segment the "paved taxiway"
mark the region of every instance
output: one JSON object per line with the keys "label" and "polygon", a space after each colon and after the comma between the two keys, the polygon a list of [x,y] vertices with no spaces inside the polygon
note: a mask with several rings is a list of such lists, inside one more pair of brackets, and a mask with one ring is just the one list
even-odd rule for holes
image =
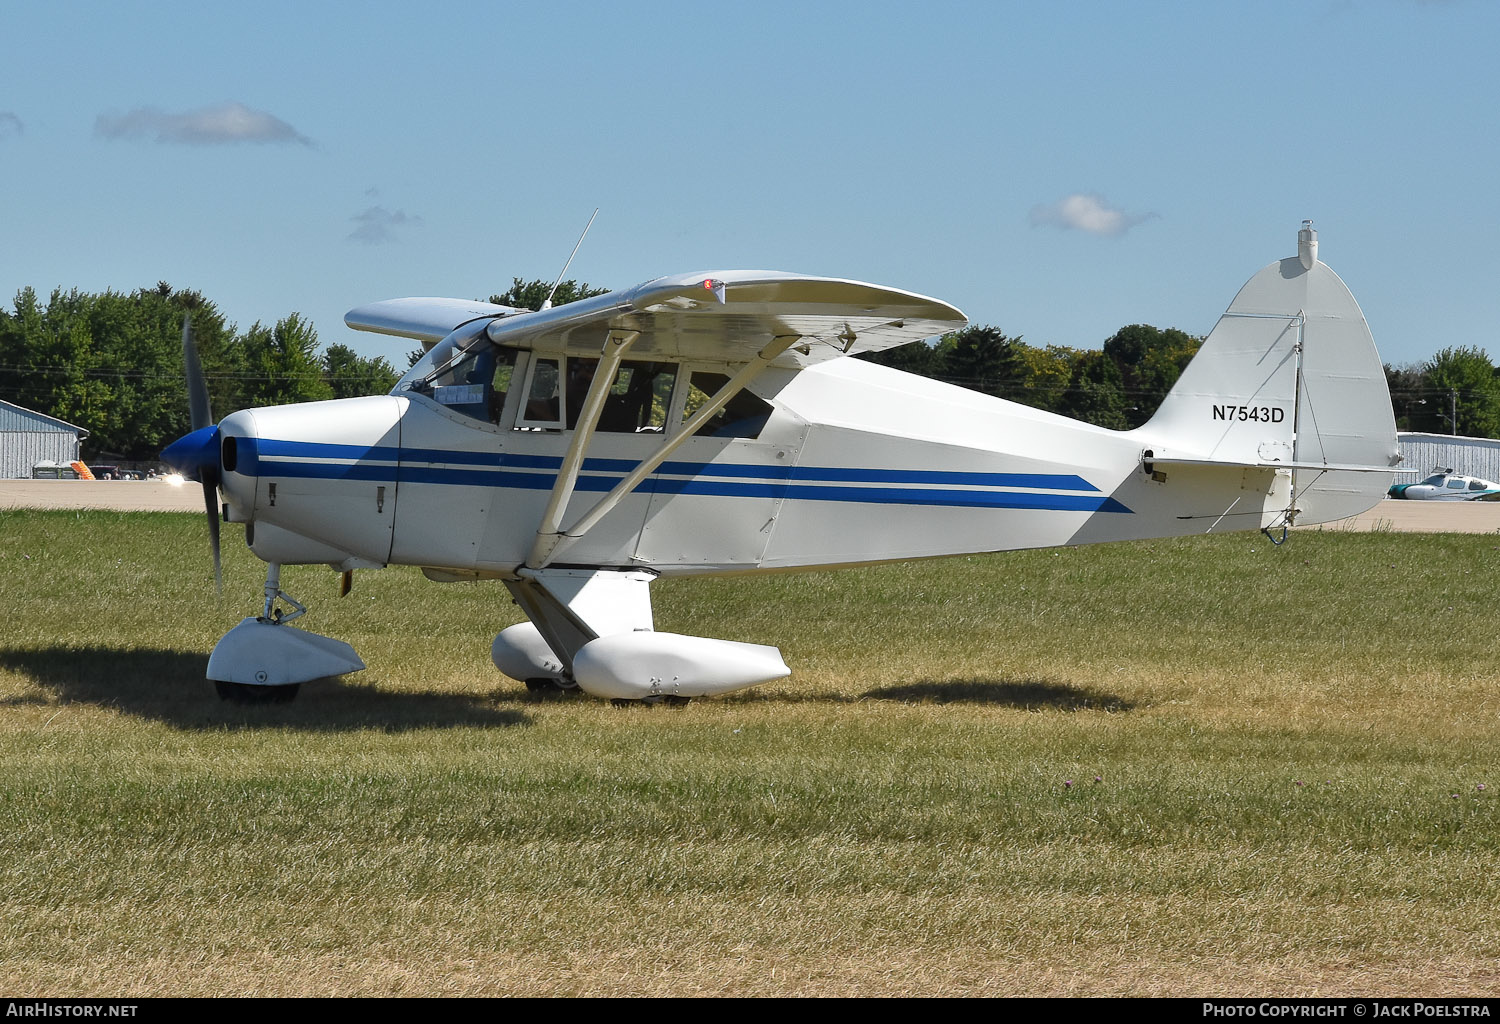
{"label": "paved taxiway", "polygon": [[120,511],[165,511],[204,512],[204,504],[201,486],[195,482],[174,486],[160,480],[20,480],[0,480],[0,510],[16,508],[55,509],[102,509]]}

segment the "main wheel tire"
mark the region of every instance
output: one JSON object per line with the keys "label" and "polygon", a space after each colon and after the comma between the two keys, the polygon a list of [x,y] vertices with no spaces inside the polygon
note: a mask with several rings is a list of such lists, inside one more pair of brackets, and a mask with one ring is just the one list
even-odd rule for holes
{"label": "main wheel tire", "polygon": [[221,700],[240,705],[260,705],[289,703],[295,698],[300,688],[300,683],[280,685],[256,685],[214,680],[216,691]]}

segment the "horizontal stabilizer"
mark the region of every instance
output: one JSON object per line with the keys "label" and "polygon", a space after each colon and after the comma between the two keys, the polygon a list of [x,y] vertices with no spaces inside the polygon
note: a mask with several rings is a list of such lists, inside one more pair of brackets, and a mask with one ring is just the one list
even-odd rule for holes
{"label": "horizontal stabilizer", "polygon": [[1336,463],[1280,461],[1237,461],[1159,454],[1148,451],[1142,454],[1142,465],[1183,465],[1212,467],[1216,466],[1231,469],[1259,468],[1264,469],[1317,470],[1333,472],[1392,473],[1394,467],[1387,465],[1365,465]]}

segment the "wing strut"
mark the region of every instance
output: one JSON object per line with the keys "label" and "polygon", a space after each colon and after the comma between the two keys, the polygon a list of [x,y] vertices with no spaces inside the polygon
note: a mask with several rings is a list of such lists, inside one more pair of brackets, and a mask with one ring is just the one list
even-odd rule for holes
{"label": "wing strut", "polygon": [[[588,440],[583,431],[583,419],[589,412],[587,402],[578,429],[565,461],[531,554],[521,575],[545,568],[560,551],[584,535],[632,491],[680,446],[782,353],[803,338],[799,335],[777,336],[727,382],[649,457],[638,465],[569,528],[560,532],[557,528],[567,497],[571,495],[578,468]],[[559,504],[559,496],[571,459],[574,463],[566,491]],[[589,401],[594,399],[594,393],[604,369],[602,364],[591,386]],[[593,424],[591,419],[588,430],[591,436]],[[613,380],[613,369],[607,379]]]}
{"label": "wing strut", "polygon": [[613,331],[608,335],[576,425],[574,435],[564,458],[539,525],[526,565],[533,569],[545,567],[557,545],[562,516],[573,493],[585,452],[593,436],[597,422],[623,356],[640,335],[639,331]]}

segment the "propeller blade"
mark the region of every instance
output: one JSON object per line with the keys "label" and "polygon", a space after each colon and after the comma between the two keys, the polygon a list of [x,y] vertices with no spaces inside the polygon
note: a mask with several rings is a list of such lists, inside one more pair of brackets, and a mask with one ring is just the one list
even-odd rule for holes
{"label": "propeller blade", "polygon": [[216,480],[205,478],[202,483],[206,512],[208,517],[210,541],[217,593],[222,597],[222,575],[220,545],[220,523]]}
{"label": "propeller blade", "polygon": [[163,454],[164,458],[175,458],[195,470],[202,486],[207,517],[217,593],[222,597],[222,571],[220,541],[220,515],[217,488],[219,478],[218,461],[218,432],[215,428],[200,435],[196,433],[213,426],[209,394],[191,328],[190,315],[185,312],[182,331],[182,348],[192,433],[170,446]]}
{"label": "propeller blade", "polygon": [[192,430],[197,430],[213,423],[208,391],[195,343],[193,339],[189,314],[185,313],[183,322],[182,346]]}

